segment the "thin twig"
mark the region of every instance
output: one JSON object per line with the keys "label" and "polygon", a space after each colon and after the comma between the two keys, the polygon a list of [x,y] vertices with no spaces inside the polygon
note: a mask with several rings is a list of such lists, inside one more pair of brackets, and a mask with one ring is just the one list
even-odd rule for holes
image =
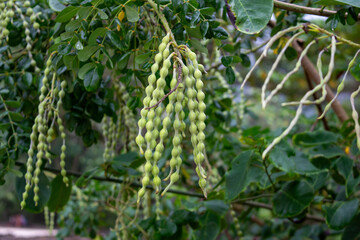
{"label": "thin twig", "polygon": [[180,63],[178,65],[178,75],[177,82],[174,88],[172,89],[165,95],[155,104],[144,109],[148,110],[152,108],[156,107],[161,103],[171,94],[175,91],[176,91],[178,87],[180,82],[182,82],[182,67]]}
{"label": "thin twig", "polygon": [[289,11],[302,13],[307,14],[317,15],[322,16],[330,16],[337,13],[336,12],[336,11],[321,9],[323,8],[312,8],[289,3],[280,1],[278,0],[274,0],[274,7],[275,7]]}

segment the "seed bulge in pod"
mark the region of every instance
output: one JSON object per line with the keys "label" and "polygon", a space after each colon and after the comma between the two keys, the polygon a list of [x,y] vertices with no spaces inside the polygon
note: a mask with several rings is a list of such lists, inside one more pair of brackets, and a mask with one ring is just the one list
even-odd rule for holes
{"label": "seed bulge in pod", "polygon": [[[156,63],[160,63],[162,60],[162,54],[161,53],[157,53],[155,56],[155,61]],[[157,69],[154,71],[152,72],[155,72],[157,71]],[[154,63],[153,67],[155,65]]]}
{"label": "seed bulge in pod", "polygon": [[[158,63],[154,63],[151,67],[151,72],[153,72],[153,73],[157,72],[157,71],[159,67]],[[160,59],[159,63],[161,61]]]}
{"label": "seed bulge in pod", "polygon": [[179,177],[179,175],[176,171],[175,173],[171,175],[170,180],[171,182],[175,182],[178,181]]}
{"label": "seed bulge in pod", "polygon": [[202,74],[200,70],[196,69],[194,73],[194,77],[197,79],[200,79],[202,76]]}
{"label": "seed bulge in pod", "polygon": [[[163,52],[167,45],[167,42],[162,42],[159,46],[159,52]],[[160,62],[162,59],[162,58],[158,61],[156,62]]]}

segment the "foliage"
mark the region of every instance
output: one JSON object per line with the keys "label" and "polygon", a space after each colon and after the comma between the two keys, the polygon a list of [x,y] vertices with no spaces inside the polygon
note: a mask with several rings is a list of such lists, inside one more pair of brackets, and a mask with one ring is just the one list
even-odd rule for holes
{"label": "foliage", "polygon": [[[54,227],[53,215],[58,214],[59,240],[73,234],[91,238],[116,239],[220,239],[225,238],[322,239],[329,235],[353,240],[359,238],[360,130],[357,111],[360,73],[359,44],[352,41],[358,28],[357,17],[360,11],[357,1],[317,1],[309,7],[327,6],[337,11],[322,23],[308,23],[298,9],[306,9],[296,0],[289,12],[272,6],[277,2],[271,0],[193,1],[85,0],[13,1],[1,1],[0,28],[0,132],[0,183],[6,187],[6,176],[16,175],[16,194],[20,208],[33,213],[44,212],[47,226]],[[80,139],[87,152],[86,166],[77,170],[72,150],[80,148],[72,139]],[[308,90],[306,78],[312,79],[301,60],[315,62],[319,81]],[[328,99],[327,85],[337,89],[336,97],[346,93],[350,96],[347,113],[336,99]],[[91,152],[101,146],[102,162],[97,164]],[[110,229],[107,235],[99,236],[103,226]],[[305,74],[298,72],[303,66]],[[273,13],[276,19],[269,22]],[[351,76],[356,81],[346,80]]]}

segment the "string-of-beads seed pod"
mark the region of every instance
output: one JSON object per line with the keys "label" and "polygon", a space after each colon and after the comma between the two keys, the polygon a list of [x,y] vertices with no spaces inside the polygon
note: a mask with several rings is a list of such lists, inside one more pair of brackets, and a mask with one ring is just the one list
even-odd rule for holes
{"label": "string-of-beads seed pod", "polygon": [[[154,156],[154,167],[157,162],[160,158],[164,150],[164,141],[168,135],[168,128],[171,123],[172,111],[173,113],[174,106],[173,106],[176,95],[175,92],[168,96],[169,100],[169,102],[166,107],[166,115],[163,120],[162,123],[163,127],[160,132],[160,138],[159,142],[156,146]],[[177,70],[176,66],[174,63],[173,72],[173,76],[171,81],[170,84],[171,89],[172,89],[176,86],[177,80],[177,73],[176,75]],[[155,171],[153,172],[154,178],[154,184],[157,192],[159,191],[161,180],[158,175],[158,171],[156,175]]]}
{"label": "string-of-beads seed pod", "polygon": [[143,136],[142,135],[142,131],[145,127],[146,123],[146,118],[149,111],[145,108],[148,108],[150,105],[151,98],[154,87],[154,85],[156,82],[156,73],[163,58],[162,57],[162,53],[165,49],[169,41],[169,34],[162,39],[162,42],[159,46],[159,51],[155,56],[155,62],[151,67],[151,74],[148,78],[148,85],[145,91],[147,96],[143,99],[143,103],[144,107],[140,112],[141,116],[140,120],[138,121],[139,131],[138,135],[136,138],[136,142],[139,147],[141,153],[145,153],[144,152],[142,147],[145,142],[145,140]]}
{"label": "string-of-beads seed pod", "polygon": [[48,229],[50,225],[49,222],[49,210],[47,206],[45,206],[44,209],[44,217],[45,225]]}
{"label": "string-of-beads seed pod", "polygon": [[[196,55],[185,46],[175,46],[177,45],[169,42],[168,34],[163,40],[159,47],[159,52],[155,57],[155,62],[151,68],[151,73],[148,79],[149,83],[145,90],[146,94],[143,100],[144,107],[141,111],[141,117],[138,123],[139,129],[139,133],[135,140],[145,157],[146,162],[144,166],[144,172],[142,180],[142,187],[138,193],[138,203],[145,192],[146,187],[150,184],[150,175],[152,172],[154,189],[159,192],[161,181],[159,174],[158,161],[161,157],[164,150],[164,141],[168,136],[168,126],[170,126],[172,121],[172,113],[175,117],[172,127],[174,128],[174,135],[172,141],[173,147],[171,152],[170,169],[168,176],[163,180],[167,181],[170,177],[170,182],[161,195],[165,194],[169,189],[180,177],[180,168],[182,163],[181,154],[182,150],[180,145],[182,140],[185,135],[185,113],[183,108],[187,105],[189,110],[191,141],[194,149],[193,153],[196,166],[196,171],[199,176],[199,183],[205,195],[206,178],[205,171],[201,165],[205,158],[204,154],[205,148],[204,139],[205,141],[205,108],[202,75],[201,71],[204,71],[204,67],[196,61]],[[164,92],[166,84],[165,78],[168,74],[168,70],[173,63],[173,72],[170,84],[171,90],[166,96]],[[162,61],[160,76],[156,81],[156,74]],[[166,97],[170,98],[166,108],[163,107],[163,102]],[[178,50],[184,55],[187,65],[184,64]],[[170,54],[170,45],[177,51]],[[145,138],[141,135],[144,128],[146,128]],[[145,154],[142,145],[146,145]],[[187,99],[184,97],[185,87]],[[164,108],[167,112],[163,117]],[[171,59],[175,60],[171,64]],[[179,71],[181,75],[177,76]],[[156,82],[156,88],[153,87]],[[160,131],[161,122],[162,126]]]}
{"label": "string-of-beads seed pod", "polygon": [[232,209],[231,208],[230,212],[233,222],[236,232],[236,235],[240,237],[241,236],[244,234],[242,233],[240,224],[239,220],[236,215],[235,211]]}
{"label": "string-of-beads seed pod", "polygon": [[[155,176],[152,163],[153,157],[152,149],[156,146],[156,141],[157,140],[153,139],[153,135],[155,112],[154,107],[149,110],[147,108],[157,103],[158,102],[157,98],[160,94],[159,90],[157,96],[153,97],[154,85],[156,82],[156,73],[159,69],[159,65],[163,59],[163,52],[167,46],[169,39],[169,34],[162,39],[162,42],[159,46],[159,52],[155,56],[155,63],[151,67],[151,74],[148,78],[148,85],[145,90],[146,96],[143,101],[144,108],[140,111],[141,117],[138,123],[139,129],[139,133],[136,138],[136,142],[140,149],[141,153],[143,153],[142,145],[146,142],[147,147],[145,152],[145,156],[146,162],[144,168],[144,175],[142,181],[142,187],[138,193],[138,203],[143,196],[144,196],[146,187],[150,182],[150,176],[152,171],[154,176]],[[145,140],[141,133],[145,126],[147,131],[145,135]],[[165,69],[160,76],[160,78],[165,78],[167,74],[165,76]],[[161,184],[155,181],[155,185],[159,185]]]}
{"label": "string-of-beads seed pod", "polygon": [[[173,148],[171,154],[170,167],[170,171],[168,177],[163,180],[167,180],[170,176],[170,182],[164,190],[161,195],[164,195],[173,184],[179,179],[180,175],[180,168],[182,163],[181,154],[182,150],[180,144],[182,140],[182,136],[181,132],[183,127],[183,123],[182,116],[183,108],[182,104],[184,97],[184,92],[183,94],[184,87],[183,83],[179,83],[176,92],[175,115],[175,119],[173,125],[174,131],[174,135],[172,140]],[[182,70],[184,75],[188,75],[188,70],[185,66]],[[173,173],[174,168],[177,170]]]}
{"label": "string-of-beads seed pod", "polygon": [[49,232],[51,236],[54,228],[55,222],[55,212],[50,212],[50,216],[49,227]]}
{"label": "string-of-beads seed pod", "polygon": [[[105,149],[103,154],[103,158],[105,162],[109,160],[111,155],[110,156],[110,151],[111,141],[109,128],[110,130],[109,118],[106,116],[104,116],[102,122],[102,126],[103,134],[105,145]],[[112,122],[111,118],[110,121]]]}
{"label": "string-of-beads seed pod", "polygon": [[[56,86],[56,73],[53,73],[51,87],[50,89],[49,78],[52,66],[52,53],[46,63],[46,67],[44,71],[44,76],[42,80],[42,85],[39,98],[38,114],[32,127],[32,132],[30,136],[30,146],[28,152],[27,171],[25,175],[26,183],[24,192],[22,195],[21,208],[25,208],[28,194],[33,184],[34,198],[35,205],[37,205],[39,198],[39,176],[43,162],[42,160],[44,156],[50,160],[51,155],[48,151],[51,147],[52,140],[55,134],[54,129],[54,124],[56,120],[63,143],[61,147],[60,161],[61,171],[64,183],[68,184],[68,178],[66,177],[65,162],[65,153],[66,149],[65,142],[65,134],[61,119],[59,115],[59,112],[62,105],[62,100],[65,94],[66,81],[63,81],[59,84],[61,89],[59,92]],[[33,159],[36,155],[35,171],[33,165]],[[58,100],[55,109],[54,106],[56,97]]]}

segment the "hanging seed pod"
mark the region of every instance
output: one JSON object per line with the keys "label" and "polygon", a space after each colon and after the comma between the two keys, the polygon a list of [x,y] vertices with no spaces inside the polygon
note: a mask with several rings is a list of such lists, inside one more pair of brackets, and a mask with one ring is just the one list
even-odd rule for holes
{"label": "hanging seed pod", "polygon": [[145,109],[150,106],[151,96],[152,98],[152,93],[154,89],[154,85],[156,81],[156,73],[159,69],[159,65],[163,59],[162,55],[169,41],[169,34],[167,34],[162,40],[162,42],[159,46],[159,53],[155,55],[155,62],[151,67],[151,74],[148,78],[148,85],[145,91],[147,96],[143,99],[143,103],[144,107],[141,111],[141,117],[139,121],[138,120],[139,131],[138,135],[136,138],[136,142],[139,147],[141,153],[143,154],[144,152],[142,148],[142,146],[145,142],[144,138],[142,135],[142,131],[146,124],[146,118],[148,114],[149,110]]}

